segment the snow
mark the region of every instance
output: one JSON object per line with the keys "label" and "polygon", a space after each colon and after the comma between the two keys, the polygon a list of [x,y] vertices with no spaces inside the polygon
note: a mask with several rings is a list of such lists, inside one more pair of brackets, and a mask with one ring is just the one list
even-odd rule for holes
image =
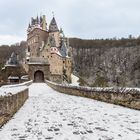
{"label": "snow", "polygon": [[[64,85],[67,86],[72,87],[76,86],[78,88],[83,88],[88,90],[101,91],[108,91],[117,92],[118,91],[122,93],[128,93],[126,92],[130,93],[128,92],[132,93],[135,92],[133,93],[137,92],[138,93],[139,91],[139,95],[140,94],[139,90],[140,92],[140,88],[136,88],[124,87],[91,87],[83,86],[79,86],[79,81],[78,83],[79,78],[73,74],[71,74],[72,83],[68,85]],[[54,82],[53,84],[55,84]]]}
{"label": "snow", "polygon": [[28,80],[29,79],[29,75],[25,75],[20,78],[23,80]]}
{"label": "snow", "polygon": [[10,76],[9,75],[8,80],[13,79],[19,79],[19,77],[15,76]]}
{"label": "snow", "polygon": [[16,94],[19,92],[23,91],[29,87],[25,86],[19,86],[17,87],[8,87],[10,88],[6,87],[7,88],[1,87],[0,90],[0,96],[7,96],[11,95]]}
{"label": "snow", "polygon": [[66,95],[53,90],[44,83],[33,83],[29,88],[29,98],[24,105],[6,125],[1,128],[0,133],[0,140],[43,140],[47,139],[60,140],[112,140],[140,140],[140,111],[135,110],[122,107],[93,100],[91,99]]}
{"label": "snow", "polygon": [[5,67],[17,67],[17,65],[13,64],[6,64]]}
{"label": "snow", "polygon": [[79,78],[73,74],[71,74],[71,77],[72,81],[71,85],[78,86],[79,86],[79,81],[78,83]]}
{"label": "snow", "polygon": [[33,81],[28,81],[23,83],[12,85],[7,85],[0,87],[0,96],[7,96],[11,95],[16,94],[19,92],[23,91],[28,88],[26,85],[27,84],[28,84]]}
{"label": "snow", "polygon": [[117,92],[119,91],[119,93],[130,93],[132,94],[135,93],[133,94],[138,93],[140,94],[140,88],[136,88],[122,87],[84,87],[90,90],[99,91],[104,91]]}
{"label": "snow", "polygon": [[5,70],[5,67],[3,67],[2,70]]}
{"label": "snow", "polygon": [[126,90],[135,90],[140,91],[140,88],[130,88],[126,87]]}
{"label": "snow", "polygon": [[140,91],[140,88],[135,87],[131,88],[133,87],[129,88],[131,87],[93,87],[83,86],[79,86],[79,81],[78,83],[79,78],[80,77],[78,77],[73,74],[71,74],[72,83],[66,86],[70,86],[70,87],[74,86],[78,86],[80,88],[85,88],[90,90],[101,91],[114,91],[114,92],[119,90],[121,92],[128,92],[133,90],[134,91]]}
{"label": "snow", "polygon": [[32,83],[32,80],[25,82],[19,84],[7,85],[2,86],[2,88],[9,88],[21,86],[24,86],[30,83]]}

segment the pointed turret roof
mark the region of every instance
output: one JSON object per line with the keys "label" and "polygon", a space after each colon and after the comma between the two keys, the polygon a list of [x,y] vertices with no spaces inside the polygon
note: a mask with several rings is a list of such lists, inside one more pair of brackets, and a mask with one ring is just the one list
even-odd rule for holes
{"label": "pointed turret roof", "polygon": [[36,20],[37,24],[39,24],[39,19],[38,14]]}
{"label": "pointed turret roof", "polygon": [[32,28],[31,27],[30,23],[29,22],[28,29]]}
{"label": "pointed turret roof", "polygon": [[62,57],[66,57],[67,55],[67,48],[65,43],[63,42],[65,41],[61,41],[61,45],[59,49],[60,55],[61,53]]}
{"label": "pointed turret roof", "polygon": [[40,24],[42,24],[43,19],[41,15],[40,18]]}
{"label": "pointed turret roof", "polygon": [[9,59],[7,64],[12,65],[18,65],[17,55],[13,52],[11,55],[11,57]]}
{"label": "pointed turret roof", "polygon": [[64,33],[62,28],[60,28],[60,37],[63,38],[65,37]]}
{"label": "pointed turret roof", "polygon": [[55,18],[53,17],[51,21],[49,26],[49,30],[50,32],[54,32],[59,31]]}
{"label": "pointed turret roof", "polygon": [[35,20],[32,16],[31,21],[31,25],[35,25]]}

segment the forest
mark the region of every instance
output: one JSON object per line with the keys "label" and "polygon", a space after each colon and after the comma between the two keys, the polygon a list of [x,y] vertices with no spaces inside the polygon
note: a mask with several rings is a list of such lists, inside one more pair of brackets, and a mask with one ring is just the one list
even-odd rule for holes
{"label": "forest", "polygon": [[136,38],[128,37],[130,38],[114,39],[108,39],[84,40],[76,38],[71,38],[70,40],[70,44],[72,48],[73,60],[73,69],[74,73],[82,79],[87,85],[92,86],[98,86],[102,87],[106,86],[133,87],[140,87],[140,38]]}
{"label": "forest", "polygon": [[[94,39],[90,40],[75,38],[69,38],[69,42],[71,47],[72,47],[72,53],[73,71],[78,77],[79,75],[81,82],[82,80],[83,85],[94,86],[102,86],[100,87],[107,86],[118,86],[122,87],[126,86],[131,87],[140,87],[140,38],[134,38],[130,35],[129,38],[124,38],[118,39],[114,38],[110,39]],[[23,41],[10,46],[4,45],[0,46],[0,69],[2,68],[13,51],[19,55],[19,59],[22,59],[25,55],[26,43],[27,42]],[[0,70],[0,74],[1,76],[1,72]]]}

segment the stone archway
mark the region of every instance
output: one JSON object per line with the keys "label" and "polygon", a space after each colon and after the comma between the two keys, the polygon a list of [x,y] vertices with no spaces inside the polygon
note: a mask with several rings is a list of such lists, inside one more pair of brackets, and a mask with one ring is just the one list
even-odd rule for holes
{"label": "stone archway", "polygon": [[34,75],[34,82],[44,82],[44,73],[41,71],[39,70],[35,72]]}

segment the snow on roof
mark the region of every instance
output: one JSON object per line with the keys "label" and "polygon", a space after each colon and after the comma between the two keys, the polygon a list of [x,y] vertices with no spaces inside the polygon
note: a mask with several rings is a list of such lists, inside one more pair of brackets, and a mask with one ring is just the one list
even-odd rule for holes
{"label": "snow on roof", "polygon": [[13,64],[6,64],[5,67],[9,66],[12,67],[17,67],[17,65]]}
{"label": "snow on roof", "polygon": [[29,79],[29,75],[25,75],[20,78],[22,79]]}
{"label": "snow on roof", "polygon": [[27,58],[26,56],[26,59],[30,59],[29,55]]}
{"label": "snow on roof", "polygon": [[19,79],[19,77],[17,76],[10,76],[9,75],[8,80],[12,79],[10,80],[15,79]]}
{"label": "snow on roof", "polygon": [[51,47],[51,54],[56,54],[62,57],[62,56],[58,48],[56,47]]}
{"label": "snow on roof", "polygon": [[2,70],[5,70],[5,67],[3,67]]}

